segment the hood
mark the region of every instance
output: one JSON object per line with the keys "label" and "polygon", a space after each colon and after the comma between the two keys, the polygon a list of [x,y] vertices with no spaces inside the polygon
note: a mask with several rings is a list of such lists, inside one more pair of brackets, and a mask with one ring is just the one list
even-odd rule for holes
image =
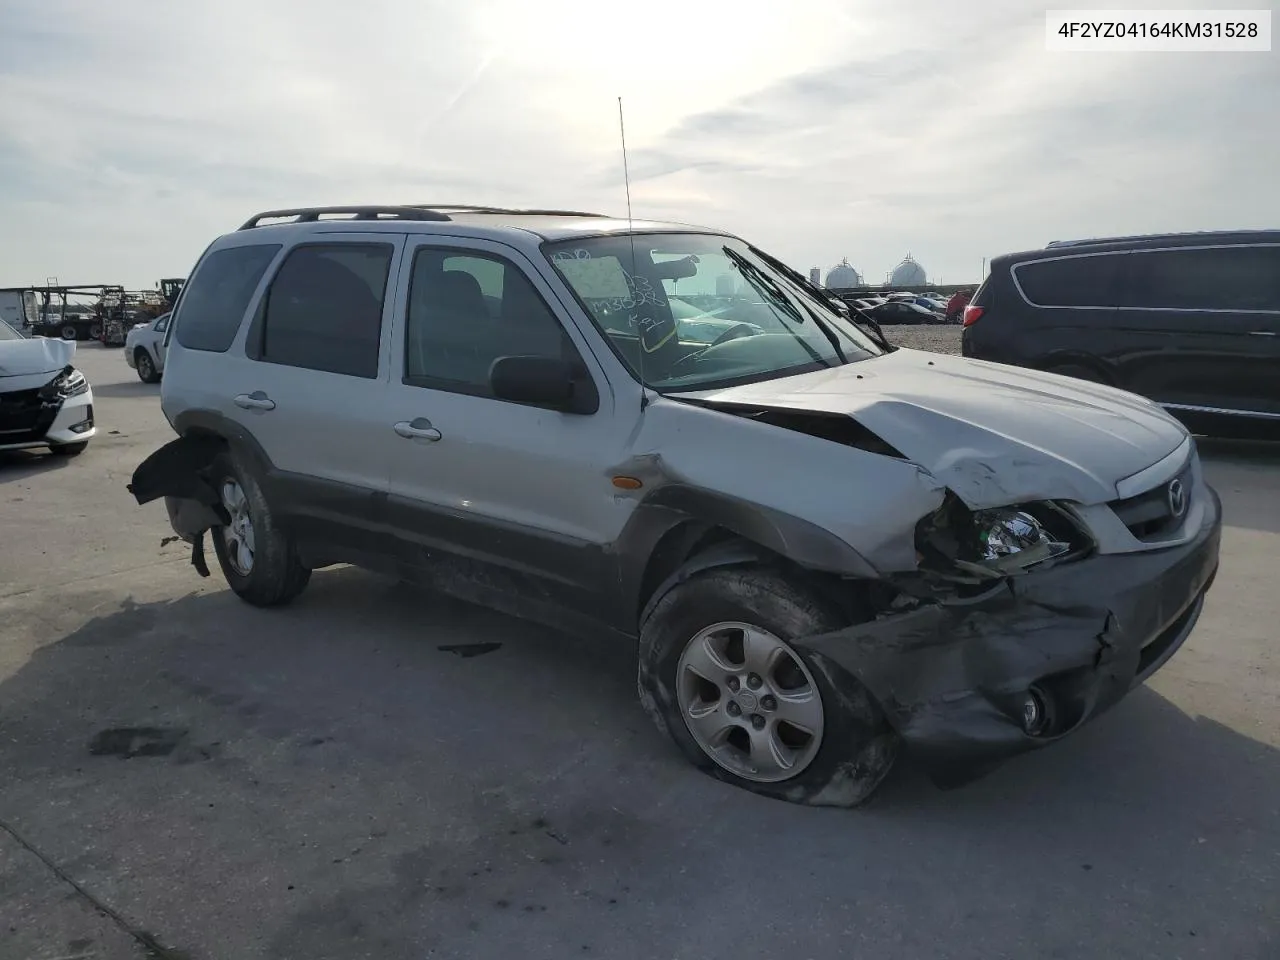
{"label": "hood", "polygon": [[681,395],[707,403],[847,414],[942,482],[974,510],[1042,499],[1064,499],[1091,505],[1117,498],[1116,483],[1164,459],[1188,437],[1184,427],[1152,402],[1125,391],[1047,373],[957,357],[901,349],[884,356],[832,369],[721,390]]}
{"label": "hood", "polygon": [[0,378],[44,374],[52,375],[69,364],[76,351],[75,341],[38,338],[0,341]]}

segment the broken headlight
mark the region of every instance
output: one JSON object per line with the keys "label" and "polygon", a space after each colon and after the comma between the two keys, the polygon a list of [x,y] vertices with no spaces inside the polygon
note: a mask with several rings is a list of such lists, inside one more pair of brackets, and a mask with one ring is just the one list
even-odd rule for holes
{"label": "broken headlight", "polygon": [[52,380],[42,388],[40,394],[42,399],[49,400],[65,399],[86,393],[89,389],[89,384],[83,373],[69,364]]}
{"label": "broken headlight", "polygon": [[1091,540],[1068,511],[1053,502],[1040,502],[1003,508],[971,511],[950,492],[941,507],[918,524],[916,541],[919,564],[922,571],[943,576],[950,580],[978,583],[1024,572],[1039,566],[1079,556],[1091,546]]}
{"label": "broken headlight", "polygon": [[978,563],[998,572],[1010,573],[1019,571],[1070,552],[1071,544],[1054,538],[1033,514],[1024,510],[1002,509],[980,511],[972,515],[981,555]]}

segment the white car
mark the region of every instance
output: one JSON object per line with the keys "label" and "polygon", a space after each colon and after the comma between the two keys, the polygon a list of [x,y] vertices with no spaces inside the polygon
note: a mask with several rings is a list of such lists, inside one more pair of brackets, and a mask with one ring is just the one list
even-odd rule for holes
{"label": "white car", "polygon": [[140,324],[131,328],[126,336],[124,348],[125,359],[129,366],[135,369],[142,381],[148,383],[159,382],[163,373],[165,354],[164,340],[171,314],[166,313],[149,323]]}
{"label": "white car", "polygon": [[46,447],[56,454],[71,456],[81,453],[95,434],[92,391],[83,373],[70,364],[76,350],[76,342],[39,337],[26,338],[8,324],[0,321],[0,451]]}

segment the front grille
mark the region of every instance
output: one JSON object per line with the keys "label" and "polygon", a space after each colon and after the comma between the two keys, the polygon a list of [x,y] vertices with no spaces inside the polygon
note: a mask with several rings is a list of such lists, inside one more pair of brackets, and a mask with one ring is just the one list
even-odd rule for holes
{"label": "front grille", "polygon": [[42,440],[56,418],[61,406],[61,400],[47,401],[40,396],[40,388],[0,393],[0,445],[36,442]]}
{"label": "front grille", "polygon": [[[1190,465],[1173,479],[1141,494],[1122,500],[1111,501],[1109,505],[1119,518],[1136,538],[1147,543],[1166,539],[1176,531],[1185,518],[1192,487]],[[1171,487],[1175,484],[1180,484],[1183,492],[1185,506],[1181,514],[1175,515],[1172,508]]]}

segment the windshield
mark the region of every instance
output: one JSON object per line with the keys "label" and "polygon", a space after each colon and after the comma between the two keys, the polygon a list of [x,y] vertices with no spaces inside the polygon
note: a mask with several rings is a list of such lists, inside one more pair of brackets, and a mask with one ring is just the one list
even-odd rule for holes
{"label": "windshield", "polygon": [[585,239],[545,245],[552,263],[622,359],[642,382],[657,390],[682,391],[717,388],[834,367],[880,355],[883,351],[861,330],[834,311],[830,305],[757,256],[739,239],[703,234],[637,234]]}

